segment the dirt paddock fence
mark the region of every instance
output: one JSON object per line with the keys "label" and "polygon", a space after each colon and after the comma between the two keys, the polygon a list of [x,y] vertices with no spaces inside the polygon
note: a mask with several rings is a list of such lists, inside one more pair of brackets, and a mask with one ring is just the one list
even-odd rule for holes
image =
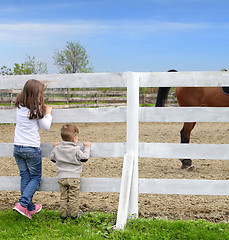
{"label": "dirt paddock fence", "polygon": [[[123,228],[128,218],[134,217],[138,217],[138,194],[192,195],[200,195],[229,196],[229,185],[228,180],[177,179],[151,179],[138,177],[138,158],[157,158],[161,159],[174,158],[210,159],[215,160],[229,160],[229,144],[190,144],[168,143],[139,142],[139,123],[145,122],[229,122],[229,108],[219,107],[210,108],[192,107],[167,107],[163,108],[147,107],[139,107],[139,87],[202,87],[229,86],[229,73],[225,72],[179,72],[175,73],[163,72],[124,72],[122,73],[90,73],[68,74],[29,75],[21,76],[1,76],[0,81],[0,89],[22,89],[26,81],[31,78],[39,80],[45,83],[47,87],[52,89],[65,88],[90,88],[113,87],[127,87],[127,106],[117,107],[53,109],[53,123],[63,123],[67,122],[80,123],[126,123],[126,142],[92,143],[91,150],[91,157],[106,158],[123,158],[122,178],[81,178],[81,192],[96,192],[119,193],[119,199],[117,219],[117,228]],[[20,177],[0,176],[0,191],[20,191]],[[41,191],[59,191],[56,177],[44,177],[38,190]],[[0,109],[0,123],[16,123],[15,109]],[[13,153],[13,143],[6,143],[2,142],[0,145],[0,158],[12,157]],[[52,147],[52,143],[41,143],[42,157],[49,157]]]}
{"label": "dirt paddock fence", "polygon": [[[96,90],[92,89],[71,89],[46,89],[44,98],[45,102],[47,102],[56,106],[58,105],[62,108],[81,108],[88,107],[86,108],[111,107],[117,107],[126,106],[127,102],[127,93],[126,88],[118,89],[114,89],[108,88]],[[20,89],[0,89],[0,100],[1,108],[13,108],[16,97],[20,92]],[[152,88],[148,88],[145,91],[140,89],[139,100],[140,103],[143,107],[155,105],[157,94],[157,90]],[[175,93],[171,93],[168,99],[169,105],[177,106],[177,101],[175,95]]]}

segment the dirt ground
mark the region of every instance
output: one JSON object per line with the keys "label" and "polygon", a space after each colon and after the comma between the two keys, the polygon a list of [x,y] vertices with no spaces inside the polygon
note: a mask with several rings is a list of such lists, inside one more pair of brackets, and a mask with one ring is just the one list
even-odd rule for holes
{"label": "dirt ground", "polygon": [[[204,219],[215,222],[227,222],[229,215],[229,196],[200,196],[178,195],[161,195],[139,194],[139,216],[144,217],[157,217],[167,219],[191,219],[195,220],[200,219]],[[200,179],[208,179],[225,180],[229,179],[229,166],[228,161],[222,160],[193,160],[195,167],[194,171],[190,172],[180,169],[180,161],[177,159],[161,159],[139,158],[139,178],[146,178]],[[82,123],[77,125],[80,131],[79,142],[87,141],[96,142],[126,142],[126,123]],[[140,123],[140,142],[180,142],[179,133],[183,123]],[[198,123],[192,133],[191,142],[196,143],[229,144],[229,123]],[[123,158],[91,158],[88,162],[83,165],[83,172],[82,177],[104,177],[121,178]],[[90,211],[117,212],[119,193],[80,193],[80,206],[83,211]],[[36,192],[34,199],[34,203],[40,202],[45,209],[58,209],[59,205],[59,192]],[[18,176],[18,170],[13,158],[0,158],[0,176]],[[0,209],[12,208],[19,198],[20,192],[14,192],[0,191]],[[45,132],[41,131],[41,142],[49,142],[60,141],[60,129],[63,124],[53,124],[49,132]],[[7,125],[0,125],[0,142],[13,142],[14,128],[15,127],[12,123]],[[47,158],[43,158],[43,177],[56,177],[56,172],[55,165]]]}

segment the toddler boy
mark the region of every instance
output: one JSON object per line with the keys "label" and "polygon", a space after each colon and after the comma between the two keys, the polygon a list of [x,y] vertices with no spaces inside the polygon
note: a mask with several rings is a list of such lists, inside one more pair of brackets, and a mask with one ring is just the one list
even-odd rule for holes
{"label": "toddler boy", "polygon": [[59,178],[58,182],[60,189],[60,205],[61,219],[65,220],[70,215],[72,219],[76,219],[79,215],[79,205],[78,201],[80,186],[80,175],[82,171],[82,162],[86,162],[90,155],[90,149],[91,143],[87,142],[83,143],[84,147],[84,151],[81,151],[80,147],[76,144],[78,139],[79,131],[75,125],[71,124],[65,124],[61,129],[61,136],[63,141],[59,143],[53,143],[53,149],[50,157],[51,161],[56,162],[57,174]]}

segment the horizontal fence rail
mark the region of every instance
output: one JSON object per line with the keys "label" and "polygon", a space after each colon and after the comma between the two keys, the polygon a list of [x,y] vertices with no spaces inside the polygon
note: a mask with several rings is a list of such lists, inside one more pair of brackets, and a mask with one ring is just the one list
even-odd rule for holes
{"label": "horizontal fence rail", "polygon": [[[146,107],[141,107],[139,110],[139,121],[142,122],[229,122],[229,107],[171,107],[167,108],[163,107],[154,107],[150,108]],[[61,109],[53,109],[52,112],[53,119],[53,123],[72,122],[122,122],[126,122],[126,107],[120,107],[118,108],[83,108]],[[3,123],[16,123],[16,109],[1,109],[0,122]]]}
{"label": "horizontal fence rail", "polygon": [[[53,119],[53,123],[74,122],[126,122],[126,108],[74,108],[70,109],[53,109],[52,112]],[[14,109],[1,109],[2,114],[0,116],[0,122],[3,123],[15,123],[16,121],[16,110]]]}
{"label": "horizontal fence rail", "polygon": [[[121,182],[119,178],[81,178],[80,191],[83,192],[119,192],[120,188],[120,182]],[[0,190],[3,191],[19,191],[20,189],[20,177],[0,177]],[[52,177],[48,177],[46,178],[42,178],[41,184],[40,185],[38,189],[38,191],[59,191],[58,178]]]}
{"label": "horizontal fence rail", "polygon": [[149,73],[145,72],[146,73],[140,73],[140,87],[208,87],[225,86],[229,86],[229,72],[224,71],[214,72],[197,72],[193,71],[193,72],[154,72]]}
{"label": "horizontal fence rail", "polygon": [[107,88],[116,87],[126,87],[127,83],[127,73],[125,72],[123,73],[86,73],[64,74],[50,74],[28,75],[20,75],[4,76],[0,76],[0,89],[23,89],[25,82],[29,79],[34,79],[39,80],[46,84],[48,88],[94,88],[109,87]]}
{"label": "horizontal fence rail", "polygon": [[[20,75],[4,76],[0,76],[0,89],[22,89],[25,83],[29,79],[36,79],[42,81],[46,84],[48,88],[92,88],[109,87],[107,88],[116,87],[127,87],[127,76],[128,72],[121,72],[119,73],[87,73],[65,74],[50,74],[28,75]],[[204,87],[229,86],[229,72],[224,71],[212,72],[197,72],[192,72],[149,72],[135,73],[139,75],[140,81],[139,86],[142,87]]]}
{"label": "horizontal fence rail", "polygon": [[[168,143],[149,143],[139,142],[139,157],[148,158],[181,158],[204,159],[229,160],[229,144],[190,144]],[[126,150],[126,143],[91,143],[91,157],[94,158],[119,157],[124,157]],[[0,143],[0,157],[13,157],[13,143]],[[49,157],[52,149],[52,143],[41,143],[42,153],[42,157]],[[82,149],[84,144],[79,144]]]}
{"label": "horizontal fence rail", "polygon": [[[140,178],[138,181],[140,194],[168,194],[191,195],[229,195],[229,180],[206,180],[184,179],[144,179]],[[81,178],[80,189],[81,192],[101,192],[120,193],[121,178]],[[20,191],[20,177],[0,177],[0,191]],[[40,191],[59,191],[58,178],[50,177],[42,178],[41,184],[38,189]]]}
{"label": "horizontal fence rail", "polygon": [[139,117],[141,122],[229,122],[229,108],[227,107],[160,107],[144,108],[144,107],[139,110],[140,117]]}
{"label": "horizontal fence rail", "polygon": [[[91,150],[90,157],[95,158],[115,157],[123,157],[125,153],[126,143],[91,143]],[[0,143],[0,157],[12,157],[13,155],[13,150],[14,144],[12,143]],[[42,143],[41,145],[42,153],[42,157],[50,157],[51,152],[53,148],[51,143]],[[84,144],[80,143],[78,144],[83,150],[83,145]]]}

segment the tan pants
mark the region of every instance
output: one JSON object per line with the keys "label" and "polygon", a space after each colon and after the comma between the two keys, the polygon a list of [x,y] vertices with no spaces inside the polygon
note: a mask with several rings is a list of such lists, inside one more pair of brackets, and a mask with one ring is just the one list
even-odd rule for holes
{"label": "tan pants", "polygon": [[65,216],[69,215],[74,217],[75,216],[77,215],[79,208],[79,202],[78,202],[80,186],[80,179],[78,178],[62,178],[58,180],[58,181],[60,189],[60,208],[61,216]]}

